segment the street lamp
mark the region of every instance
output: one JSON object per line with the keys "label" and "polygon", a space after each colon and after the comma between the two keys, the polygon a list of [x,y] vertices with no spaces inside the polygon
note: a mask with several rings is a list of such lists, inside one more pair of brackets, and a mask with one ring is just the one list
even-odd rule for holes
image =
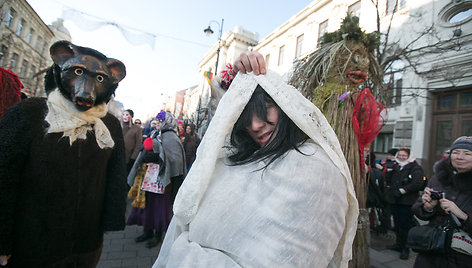
{"label": "street lamp", "polygon": [[218,45],[216,61],[215,72],[215,76],[217,75],[217,71],[219,58],[219,54],[220,50],[222,33],[224,20],[223,18],[220,25],[217,21],[214,20],[210,21],[208,26],[205,30],[204,28],[204,33],[208,36],[212,35],[214,32],[211,28],[210,26],[212,22],[213,22],[217,24],[219,28]]}

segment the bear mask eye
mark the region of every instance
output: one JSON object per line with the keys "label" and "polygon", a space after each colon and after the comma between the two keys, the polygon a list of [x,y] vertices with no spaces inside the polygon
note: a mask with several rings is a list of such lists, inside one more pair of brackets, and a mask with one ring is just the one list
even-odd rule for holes
{"label": "bear mask eye", "polygon": [[104,77],[102,75],[98,75],[97,74],[96,79],[98,82],[103,82],[104,81]]}
{"label": "bear mask eye", "polygon": [[74,71],[75,74],[79,76],[82,75],[84,71],[80,68],[76,68]]}

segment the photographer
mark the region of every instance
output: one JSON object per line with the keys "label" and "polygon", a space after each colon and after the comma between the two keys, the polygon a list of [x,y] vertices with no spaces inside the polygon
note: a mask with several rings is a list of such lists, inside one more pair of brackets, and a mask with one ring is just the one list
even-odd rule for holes
{"label": "photographer", "polygon": [[423,190],[424,186],[424,173],[421,167],[410,154],[410,149],[402,148],[398,150],[395,159],[396,165],[392,165],[392,171],[386,173],[386,178],[388,186],[388,194],[391,211],[394,221],[394,228],[396,236],[396,241],[395,245],[388,248],[400,252],[400,259],[408,259],[409,255],[409,250],[406,246],[406,242],[409,229],[414,226],[414,221],[413,214],[411,207],[415,202],[419,195],[419,191]]}
{"label": "photographer", "polygon": [[[418,218],[445,226],[449,218],[449,214],[453,214],[458,218],[462,225],[461,229],[469,234],[472,234],[472,201],[467,200],[472,193],[472,138],[464,136],[455,140],[450,149],[450,156],[442,160],[437,167],[437,172],[428,183],[423,194],[413,206],[412,210]],[[414,267],[470,267],[472,260],[472,256],[461,253],[451,249],[448,244],[444,254],[426,254],[422,253],[418,254]]]}

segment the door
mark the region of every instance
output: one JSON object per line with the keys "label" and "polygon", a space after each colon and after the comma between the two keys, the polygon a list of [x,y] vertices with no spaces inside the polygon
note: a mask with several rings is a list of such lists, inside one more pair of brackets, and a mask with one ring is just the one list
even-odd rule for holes
{"label": "door", "polygon": [[441,159],[444,151],[447,150],[455,139],[461,136],[472,136],[472,88],[462,90],[443,92],[433,95],[433,111],[431,133],[431,141],[428,160],[425,169],[426,174],[430,177],[433,174],[432,167],[435,162]]}

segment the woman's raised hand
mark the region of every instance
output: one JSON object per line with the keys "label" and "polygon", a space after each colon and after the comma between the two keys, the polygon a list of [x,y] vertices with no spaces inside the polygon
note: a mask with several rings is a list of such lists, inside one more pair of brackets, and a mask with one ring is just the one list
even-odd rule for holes
{"label": "woman's raised hand", "polygon": [[233,65],[233,72],[235,76],[239,71],[245,74],[252,71],[255,75],[264,74],[266,73],[266,64],[263,56],[259,52],[255,51],[247,51],[242,53],[235,61]]}

